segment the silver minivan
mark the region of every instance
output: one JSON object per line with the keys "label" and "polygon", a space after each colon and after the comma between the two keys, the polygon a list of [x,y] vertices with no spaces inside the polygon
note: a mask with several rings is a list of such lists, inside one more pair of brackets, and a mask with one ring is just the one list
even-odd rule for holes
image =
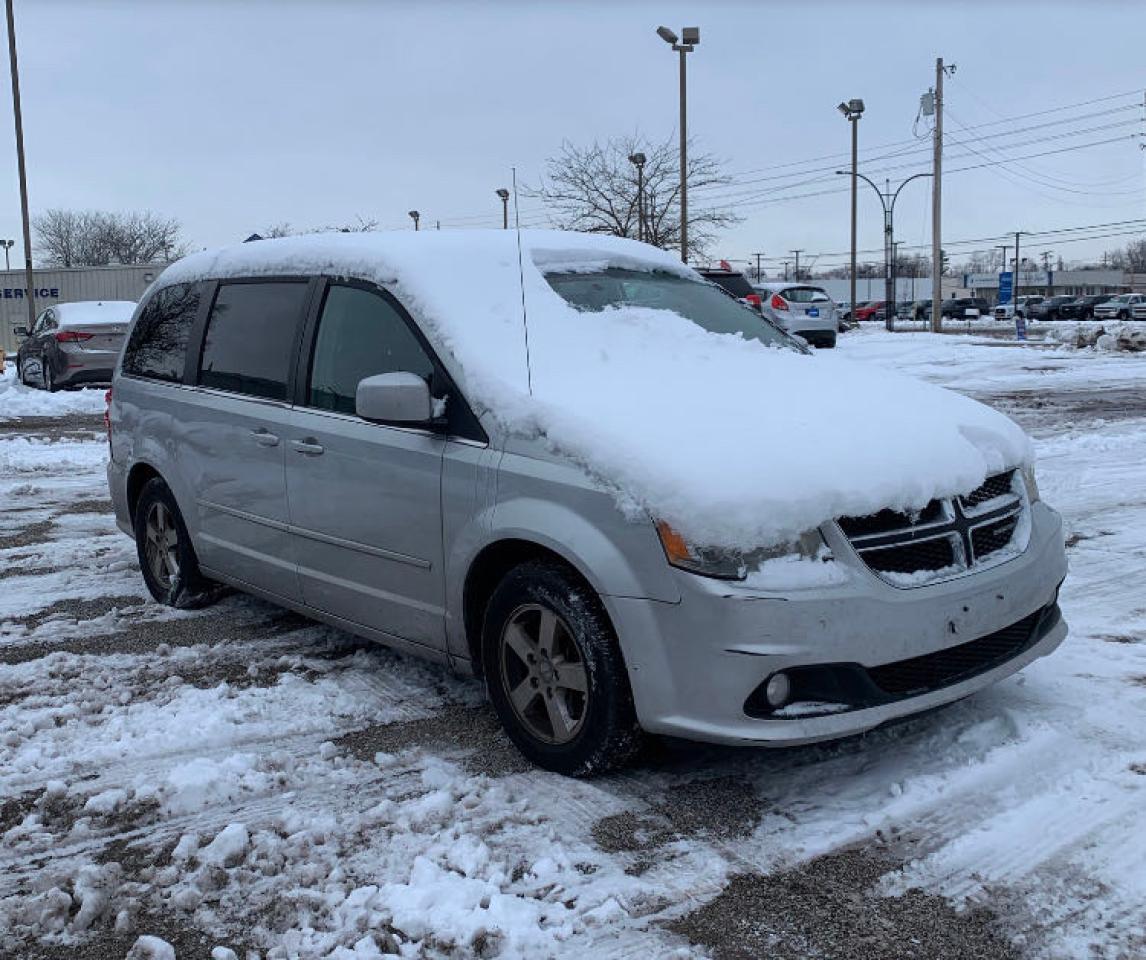
{"label": "silver minivan", "polygon": [[[922,434],[906,419],[845,455],[840,444],[866,416],[864,403],[837,405],[838,426],[811,411],[847,362],[819,356],[664,253],[630,241],[553,232],[439,232],[288,238],[193,255],[169,268],[143,296],[109,395],[109,486],[119,528],[135,539],[143,577],[156,600],[183,608],[210,603],[224,584],[481,679],[510,738],[535,764],[579,776],[624,763],[650,733],[728,744],[789,745],[838,738],[963,698],[1052,651],[1067,633],[1056,599],[1066,568],[1061,521],[1039,496],[1029,462],[988,460],[934,496],[919,483],[938,458],[955,466],[1013,424],[970,401],[930,387]],[[669,466],[641,473],[638,461],[649,435],[588,454],[625,402],[609,401],[596,421],[577,418],[577,407],[611,391],[640,410],[722,408],[721,396],[701,396],[700,368],[717,355],[753,371],[762,362],[793,373],[805,405],[728,410],[690,432],[676,414],[638,416],[639,430],[666,439]],[[795,456],[838,464],[814,478],[833,494],[821,519],[790,541],[737,550],[699,542],[698,510],[733,534],[755,522],[715,490],[710,506],[673,507],[708,459],[726,456],[729,437],[739,438],[740,502],[767,503],[777,530],[803,525],[811,514],[768,491],[800,491],[782,475]],[[906,478],[909,493],[880,509],[832,515],[866,499],[859,475]],[[658,350],[694,381],[620,363]],[[878,369],[859,373],[880,403]],[[556,378],[567,386],[558,403],[544,387]],[[765,464],[773,480],[755,483],[752,464]],[[911,462],[918,443],[931,443],[927,457]]]}

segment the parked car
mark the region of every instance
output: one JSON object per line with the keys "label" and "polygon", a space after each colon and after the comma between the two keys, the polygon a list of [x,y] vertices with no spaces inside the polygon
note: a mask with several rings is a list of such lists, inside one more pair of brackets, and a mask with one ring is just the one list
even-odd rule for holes
{"label": "parked car", "polygon": [[978,317],[991,317],[991,307],[989,301],[981,297],[964,297],[962,298],[954,298],[943,301],[940,308],[942,318],[963,319]]}
{"label": "parked car", "polygon": [[1052,321],[1073,319],[1077,317],[1076,298],[1072,295],[1058,295],[1043,299],[1039,303],[1028,305],[1027,310],[1027,319],[1031,321]]}
{"label": "parked car", "polygon": [[885,301],[881,300],[867,302],[859,307],[854,311],[856,321],[863,321],[883,319],[883,312],[885,305]]}
{"label": "parked car", "polygon": [[704,278],[720,286],[734,297],[744,302],[759,311],[761,307],[761,296],[742,272],[723,269],[711,269],[705,268],[698,271]]}
{"label": "parked car", "polygon": [[[626,240],[552,231],[295,236],[195,254],[166,269],[138,309],[108,397],[109,487],[117,525],[136,542],[143,580],[158,603],[186,607],[210,603],[223,583],[357,634],[483,678],[495,711],[521,752],[545,769],[584,776],[625,761],[645,732],[734,744],[797,744],[841,737],[964,698],[1054,650],[1067,633],[1056,599],[1066,568],[1061,518],[1040,500],[1022,431],[1002,414],[959,395],[872,367],[824,360],[731,300],[669,254]],[[871,417],[871,405],[895,402],[895,418]]]}
{"label": "parked car", "polygon": [[16,336],[24,338],[17,352],[17,379],[24,384],[52,391],[81,384],[110,382],[136,303],[132,301],[92,301],[56,304],[41,312],[30,332],[24,327],[15,327]]}
{"label": "parked car", "polygon": [[1089,320],[1094,318],[1094,308],[1100,304],[1107,302],[1110,298],[1110,294],[1101,294],[1097,295],[1086,295],[1078,297],[1074,300],[1075,318],[1082,320]]}
{"label": "parked car", "polygon": [[1125,293],[1110,297],[1107,301],[1096,305],[1093,309],[1093,316],[1095,320],[1126,320],[1131,318],[1134,306],[1146,302],[1146,294]]}
{"label": "parked car", "polygon": [[1146,320],[1146,299],[1132,305],[1131,310],[1131,317],[1135,320]]}
{"label": "parked car", "polygon": [[755,289],[760,295],[763,315],[784,330],[802,337],[814,346],[828,348],[835,347],[839,325],[834,302],[824,289],[809,284],[778,281],[756,285]]}
{"label": "parked car", "polygon": [[[1046,298],[1038,295],[1030,295],[1018,297],[1018,316],[1026,318],[1031,306],[1041,303]],[[1011,303],[996,305],[993,313],[995,320],[1012,320],[1014,316],[1015,306]]]}

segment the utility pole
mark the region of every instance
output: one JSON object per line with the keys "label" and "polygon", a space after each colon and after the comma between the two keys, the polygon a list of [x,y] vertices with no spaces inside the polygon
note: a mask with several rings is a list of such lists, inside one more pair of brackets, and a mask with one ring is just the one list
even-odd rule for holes
{"label": "utility pole", "polygon": [[935,123],[933,153],[932,242],[932,297],[931,330],[936,333],[941,332],[942,326],[941,308],[942,300],[941,206],[942,162],[942,137],[943,82],[945,70],[942,57],[936,59],[936,76],[934,106],[935,114]]}
{"label": "utility pole", "polygon": [[758,283],[761,278],[761,259],[764,254],[763,252],[757,252],[752,254],[756,260],[756,279]]}
{"label": "utility pole", "polygon": [[1019,280],[1021,263],[1020,254],[1020,238],[1022,231],[1015,231],[1015,251],[1013,273],[1013,291],[1014,313],[1016,317],[1018,313]]}
{"label": "utility pole", "polygon": [[795,279],[797,283],[801,279],[800,275],[799,256],[802,251],[803,253],[805,248],[797,249],[791,250],[789,251],[794,254],[795,265],[794,263],[795,271]]}
{"label": "utility pole", "polygon": [[1053,251],[1042,251],[1039,256],[1042,259],[1044,272],[1046,275],[1046,296],[1049,297],[1053,295],[1053,286],[1051,280],[1050,258]]}
{"label": "utility pole", "polygon": [[25,294],[28,316],[27,331],[32,332],[36,320],[34,280],[33,275],[29,209],[23,135],[21,101],[19,83],[14,20],[13,0],[6,0],[6,12],[8,33],[10,65],[18,171],[24,239],[26,289]]}

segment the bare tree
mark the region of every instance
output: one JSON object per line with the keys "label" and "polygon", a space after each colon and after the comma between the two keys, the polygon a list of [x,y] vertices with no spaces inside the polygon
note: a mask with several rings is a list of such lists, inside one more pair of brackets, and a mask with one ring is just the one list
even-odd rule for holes
{"label": "bare tree", "polygon": [[261,232],[262,237],[268,239],[281,238],[291,236],[294,232],[288,222],[283,222],[272,225]]}
{"label": "bare tree", "polygon": [[180,237],[182,227],[177,219],[162,217],[150,211],[126,213],[49,209],[33,219],[37,251],[42,259],[51,264],[68,267],[150,263],[177,259],[186,253],[186,245]]}
{"label": "bare tree", "polygon": [[[557,226],[563,229],[636,238],[640,235],[638,211],[638,170],[628,158],[637,153],[644,153],[645,240],[664,249],[680,245],[679,156],[676,139],[655,143],[636,135],[612,139],[583,148],[565,140],[558,155],[549,159],[540,186],[522,191],[544,202]],[[711,246],[718,231],[742,219],[728,208],[704,205],[703,189],[731,183],[717,158],[690,148],[688,165],[690,254],[701,253]]]}

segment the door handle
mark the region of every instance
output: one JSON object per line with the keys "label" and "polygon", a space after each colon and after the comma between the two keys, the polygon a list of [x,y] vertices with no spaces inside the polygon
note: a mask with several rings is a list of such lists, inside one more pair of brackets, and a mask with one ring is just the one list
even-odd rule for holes
{"label": "door handle", "polygon": [[260,446],[273,447],[278,445],[280,441],[279,437],[271,433],[264,428],[261,428],[257,430],[251,431],[251,435]]}
{"label": "door handle", "polygon": [[304,455],[313,456],[324,454],[324,447],[312,438],[307,438],[304,440],[291,440],[291,448]]}

